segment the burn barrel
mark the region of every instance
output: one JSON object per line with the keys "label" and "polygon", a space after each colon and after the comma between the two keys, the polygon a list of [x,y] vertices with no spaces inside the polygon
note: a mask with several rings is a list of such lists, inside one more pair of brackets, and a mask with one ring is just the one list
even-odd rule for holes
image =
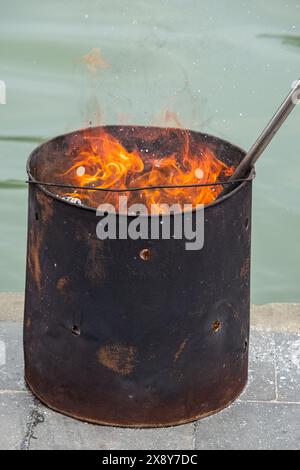
{"label": "burn barrel", "polygon": [[[99,220],[94,209],[74,204],[55,194],[55,188],[33,183],[45,180],[45,168],[54,167],[62,160],[72,138],[80,138],[81,131],[58,137],[38,147],[28,159],[29,193],[27,265],[24,328],[25,374],[28,386],[41,401],[53,409],[84,421],[120,426],[153,427],[181,424],[215,413],[230,404],[242,392],[247,380],[249,328],[251,214],[251,182],[243,182],[231,193],[205,208],[204,247],[197,251],[185,250],[185,239],[114,239],[98,240],[95,227]],[[191,136],[213,149],[218,159],[235,166],[245,154],[240,148],[215,137],[191,131]],[[135,139],[141,131],[140,127],[109,126],[108,131],[125,139]],[[152,128],[141,128],[147,133]],[[174,135],[182,131],[173,129]],[[55,181],[55,170],[51,181]]]}

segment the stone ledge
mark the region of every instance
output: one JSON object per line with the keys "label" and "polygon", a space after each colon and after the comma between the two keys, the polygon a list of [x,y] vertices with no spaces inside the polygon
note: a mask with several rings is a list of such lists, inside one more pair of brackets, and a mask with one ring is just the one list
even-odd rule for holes
{"label": "stone ledge", "polygon": [[260,306],[256,305],[252,305],[251,310],[251,327],[258,330],[265,330],[281,332],[286,331],[300,332],[300,304],[292,303],[272,303]]}
{"label": "stone ledge", "polygon": [[23,321],[24,301],[24,293],[15,292],[17,293],[0,293],[0,321]]}
{"label": "stone ledge", "polygon": [[[264,305],[251,305],[251,327],[258,330],[281,331],[300,331],[300,304],[292,303],[272,303]],[[0,321],[22,321],[23,317],[24,301],[24,293],[0,293]]]}

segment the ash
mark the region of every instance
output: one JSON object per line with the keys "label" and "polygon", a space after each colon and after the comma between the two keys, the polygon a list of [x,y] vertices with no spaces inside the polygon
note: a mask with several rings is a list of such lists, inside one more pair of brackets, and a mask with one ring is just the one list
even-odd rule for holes
{"label": "ash", "polygon": [[82,205],[82,201],[78,198],[71,196],[61,196],[62,199],[72,203],[75,204]]}

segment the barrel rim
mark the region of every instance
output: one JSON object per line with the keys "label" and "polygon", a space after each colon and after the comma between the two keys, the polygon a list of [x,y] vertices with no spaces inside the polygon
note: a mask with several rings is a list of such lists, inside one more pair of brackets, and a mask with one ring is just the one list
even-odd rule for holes
{"label": "barrel rim", "polygon": [[[39,151],[41,148],[59,139],[78,134],[84,131],[86,129],[80,129],[62,134],[47,140],[36,147],[30,154],[27,160],[26,169],[29,179],[28,184],[33,183],[43,192],[48,196],[60,202],[79,209],[88,210],[93,212],[97,212],[97,208],[92,207],[81,204],[80,205],[64,199],[60,196],[55,194],[44,186],[37,183],[37,181],[32,174],[30,166],[33,158]],[[129,125],[106,125],[100,126],[89,127],[90,130],[95,130],[101,128],[106,129],[119,127],[124,128],[147,129],[151,128],[156,129],[167,129],[171,131],[186,131],[197,134],[205,139],[214,139],[238,151],[242,156],[246,156],[246,151],[238,146],[225,139],[216,136],[212,134],[202,132],[190,129],[155,126]],[[211,203],[204,206],[205,211],[222,203],[233,196],[244,188],[246,184],[252,184],[252,180],[245,181],[242,182],[232,191]],[[163,217],[163,214],[140,214],[141,217],[151,218],[154,217]],[[255,168],[252,168],[246,178],[255,178]],[[137,216],[133,215],[127,214],[121,214],[116,212],[116,216],[125,216],[129,218],[133,218]],[[194,213],[200,210],[198,209],[193,209],[192,211],[188,211],[184,213]]]}

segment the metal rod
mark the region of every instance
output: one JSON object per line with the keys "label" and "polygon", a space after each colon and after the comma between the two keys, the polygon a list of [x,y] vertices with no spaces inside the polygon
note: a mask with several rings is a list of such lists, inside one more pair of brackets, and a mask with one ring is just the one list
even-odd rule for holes
{"label": "metal rod", "polygon": [[[85,186],[79,186],[57,183],[53,183],[34,180],[28,180],[24,182],[30,184],[34,184],[42,186],[58,187],[60,188],[97,191],[110,192],[120,193],[123,192],[129,192],[149,190],[168,189],[178,189],[193,188],[215,186],[230,184],[232,183],[228,180],[228,181],[213,182],[182,185],[163,185],[151,186],[128,188],[121,188],[123,189],[115,188],[108,188]],[[247,181],[248,182],[252,181],[256,175],[250,175],[249,177],[240,179],[233,181],[236,183]]]}
{"label": "metal rod", "polygon": [[300,80],[298,80],[292,90],[282,104],[262,133],[246,155],[237,167],[228,181],[233,183],[227,185],[218,196],[218,199],[233,190],[236,185],[236,180],[245,177],[254,166],[259,157],[260,157],[275,135],[299,101],[300,95]]}

